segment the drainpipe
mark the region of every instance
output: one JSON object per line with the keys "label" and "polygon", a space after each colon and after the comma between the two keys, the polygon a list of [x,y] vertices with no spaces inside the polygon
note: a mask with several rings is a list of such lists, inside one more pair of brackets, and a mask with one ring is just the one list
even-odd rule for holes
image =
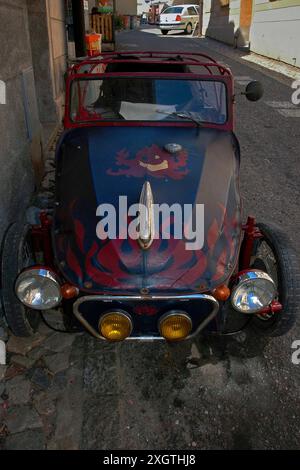
{"label": "drainpipe", "polygon": [[83,0],[72,0],[73,23],[74,25],[74,35],[75,45],[76,57],[82,57],[86,56],[85,30],[85,20],[84,7]]}
{"label": "drainpipe", "polygon": [[198,36],[201,37],[202,37],[202,29],[203,23],[204,1],[202,0],[199,3],[199,9],[198,28]]}

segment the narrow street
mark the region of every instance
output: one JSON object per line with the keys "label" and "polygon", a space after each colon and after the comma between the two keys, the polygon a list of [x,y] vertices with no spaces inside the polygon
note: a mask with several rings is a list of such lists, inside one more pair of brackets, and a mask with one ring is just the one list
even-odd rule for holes
{"label": "narrow street", "polygon": [[[8,406],[2,417],[7,426],[7,437],[1,441],[0,448],[101,449],[300,449],[300,366],[291,362],[293,340],[300,340],[300,321],[285,337],[271,339],[261,338],[247,330],[235,336],[203,338],[177,345],[147,343],[111,345],[102,343],[85,334],[67,335],[51,332],[43,325],[36,339],[35,347],[30,347],[27,339],[17,343],[10,337],[9,352],[19,358],[20,375],[16,365],[10,365],[11,376],[7,399]],[[127,31],[117,34],[118,50],[143,50],[204,52],[230,67],[236,78],[236,133],[241,143],[241,189],[244,205],[244,215],[253,214],[260,221],[273,222],[285,228],[300,255],[299,168],[300,134],[300,108],[293,105],[291,101],[293,80],[243,59],[244,54],[211,40],[188,37],[183,34],[163,36],[154,27],[146,27],[139,31]],[[265,96],[257,103],[251,103],[240,94],[250,80],[259,80],[264,84]],[[28,346],[28,351],[22,362],[20,356]]]}

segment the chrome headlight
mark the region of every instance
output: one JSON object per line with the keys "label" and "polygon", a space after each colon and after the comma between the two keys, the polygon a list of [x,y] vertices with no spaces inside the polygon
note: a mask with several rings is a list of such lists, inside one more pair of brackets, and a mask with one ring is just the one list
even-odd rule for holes
{"label": "chrome headlight", "polygon": [[60,285],[56,276],[54,273],[46,269],[40,268],[31,268],[21,273],[16,280],[15,289],[15,293],[22,304],[32,309],[39,310],[47,310],[55,307],[59,305],[62,299]]}
{"label": "chrome headlight", "polygon": [[264,272],[255,270],[247,272],[240,275],[237,283],[232,292],[231,302],[234,308],[239,312],[248,314],[257,313],[264,308],[269,306],[275,298],[277,294],[277,290],[274,282],[268,274]]}

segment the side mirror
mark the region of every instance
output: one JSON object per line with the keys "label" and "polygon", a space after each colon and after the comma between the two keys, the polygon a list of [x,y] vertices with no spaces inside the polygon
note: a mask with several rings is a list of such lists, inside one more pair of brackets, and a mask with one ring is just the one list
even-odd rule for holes
{"label": "side mirror", "polygon": [[264,93],[264,89],[262,84],[258,81],[251,81],[247,86],[245,92],[243,93],[249,101],[255,102],[261,99]]}

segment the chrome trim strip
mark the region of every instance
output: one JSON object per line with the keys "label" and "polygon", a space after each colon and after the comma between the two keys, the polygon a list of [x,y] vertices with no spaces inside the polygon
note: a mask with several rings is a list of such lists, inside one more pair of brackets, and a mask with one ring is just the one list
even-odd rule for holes
{"label": "chrome trim strip", "polygon": [[134,300],[145,301],[168,300],[203,300],[208,300],[214,303],[218,302],[213,296],[205,294],[167,295],[168,294],[162,295],[151,294],[147,295],[92,295],[81,297],[78,299],[74,305],[82,303],[86,301],[90,301],[101,300],[105,302],[122,301],[129,301]]}
{"label": "chrome trim strip", "polygon": [[[133,300],[144,301],[167,300],[178,300],[182,301],[197,300],[206,300],[211,302],[214,306],[212,313],[201,323],[196,331],[187,337],[184,341],[191,339],[198,335],[215,317],[219,310],[219,303],[214,297],[204,294],[192,294],[188,295],[180,295],[176,296],[164,295],[138,296],[88,296],[82,297],[75,302],[73,308],[73,312],[78,321],[96,338],[107,342],[107,340],[100,335],[84,318],[79,311],[79,307],[82,303],[97,300],[105,302],[122,301],[128,301]],[[166,341],[162,336],[140,336],[134,337],[130,336],[124,341],[142,341],[146,342],[159,341]]]}

